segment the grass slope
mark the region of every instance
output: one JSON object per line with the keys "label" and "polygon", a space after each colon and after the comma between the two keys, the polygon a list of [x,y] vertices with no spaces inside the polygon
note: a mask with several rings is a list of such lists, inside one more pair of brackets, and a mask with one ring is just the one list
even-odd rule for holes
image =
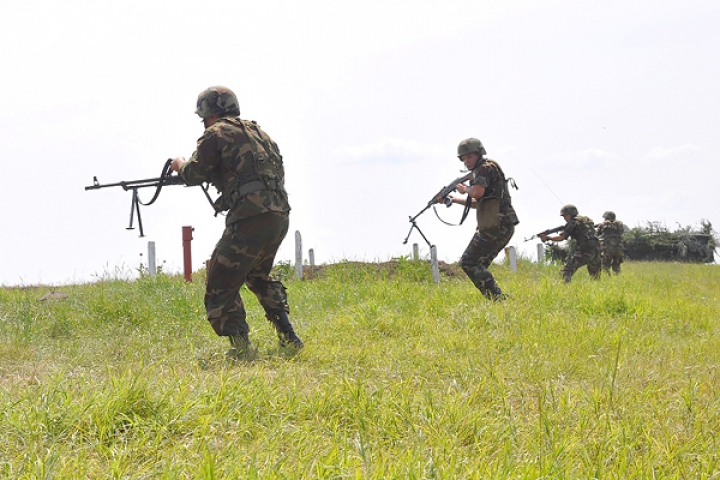
{"label": "grass slope", "polygon": [[223,356],[228,344],[216,336],[204,319],[202,277],[190,285],[175,276],[144,277],[134,282],[111,280],[62,288],[68,299],[38,302],[47,288],[0,289],[0,477],[13,479],[64,478],[338,478],[720,478],[720,270],[712,265],[626,263],[622,276],[592,282],[582,270],[568,286],[561,283],[556,267],[520,262],[517,275],[500,264],[492,267],[501,285],[513,298],[501,304],[488,303],[464,277],[446,277],[436,285],[426,263],[401,260],[390,271],[351,263],[326,266],[311,282],[287,279],[293,320],[307,347],[294,357],[278,351],[274,334],[255,299],[244,289],[252,338],[261,353],[255,362],[230,362]]}

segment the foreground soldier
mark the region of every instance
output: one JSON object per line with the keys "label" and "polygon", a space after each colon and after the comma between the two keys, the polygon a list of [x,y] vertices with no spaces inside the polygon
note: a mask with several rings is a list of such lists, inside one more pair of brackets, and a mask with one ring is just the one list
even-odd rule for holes
{"label": "foreground soldier", "polygon": [[215,205],[218,210],[227,210],[226,228],[213,253],[208,265],[205,304],[208,320],[218,336],[228,336],[232,347],[230,354],[240,356],[251,353],[245,309],[239,293],[240,287],[245,283],[256,296],[276,330],[282,347],[302,348],[303,344],[291,326],[285,286],[279,281],[272,279],[270,275],[276,253],[288,230],[290,208],[284,186],[284,168],[278,147],[272,140],[255,122],[241,120],[237,98],[231,90],[221,86],[208,88],[198,96],[196,113],[204,120],[205,132],[197,143],[197,149],[187,163],[183,157],[173,158],[172,169],[178,172],[189,186],[210,181],[222,195]]}
{"label": "foreground soldier", "polygon": [[[458,145],[458,157],[474,175],[469,187],[459,183],[456,188],[460,194],[469,195],[471,203],[470,207],[476,209],[478,227],[470,243],[461,257],[461,267],[474,284],[486,298],[496,301],[506,298],[488,269],[491,263],[509,242],[519,221],[511,203],[511,199],[505,176],[497,162],[485,158],[486,150],[477,138],[467,138]],[[449,196],[451,202],[466,205],[468,197]]]}
{"label": "foreground soldier", "polygon": [[599,279],[601,270],[600,251],[600,245],[595,233],[593,220],[585,216],[578,215],[578,209],[573,205],[564,205],[559,213],[567,222],[561,234],[553,237],[545,234],[540,234],[540,238],[544,243],[548,240],[559,242],[571,238],[576,241],[577,247],[572,257],[568,258],[561,271],[563,278],[566,283],[570,282],[574,274],[581,266],[586,265],[589,273],[593,279]]}
{"label": "foreground soldier", "polygon": [[621,269],[621,263],[623,263],[624,257],[623,241],[622,236],[624,232],[624,226],[622,222],[616,219],[615,213],[611,211],[606,211],[603,215],[605,221],[599,224],[597,228],[598,236],[600,240],[602,268],[610,275],[610,267],[615,274],[619,274]]}

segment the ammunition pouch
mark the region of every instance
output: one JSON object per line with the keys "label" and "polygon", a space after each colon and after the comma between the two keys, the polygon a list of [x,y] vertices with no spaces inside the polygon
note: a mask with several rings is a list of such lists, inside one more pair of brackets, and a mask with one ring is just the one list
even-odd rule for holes
{"label": "ammunition pouch", "polygon": [[478,230],[494,229],[499,227],[500,223],[500,200],[497,198],[492,197],[488,198],[484,198],[479,201],[477,207]]}

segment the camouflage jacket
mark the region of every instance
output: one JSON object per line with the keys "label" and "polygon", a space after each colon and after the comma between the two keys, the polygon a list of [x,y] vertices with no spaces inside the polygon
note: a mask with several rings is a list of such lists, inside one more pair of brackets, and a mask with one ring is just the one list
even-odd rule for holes
{"label": "camouflage jacket", "polygon": [[622,247],[623,243],[622,237],[624,232],[624,226],[622,222],[617,220],[613,221],[606,220],[597,226],[597,231],[601,244],[605,246]]}
{"label": "camouflage jacket", "polygon": [[490,198],[498,198],[500,206],[499,209],[499,214],[501,222],[504,220],[510,221],[513,225],[517,225],[519,221],[511,202],[511,197],[504,173],[498,163],[490,159],[485,159],[478,164],[473,171],[474,177],[470,184],[473,185],[479,185],[485,188],[485,193],[479,201]]}
{"label": "camouflage jacket", "polygon": [[196,185],[206,182],[212,183],[221,195],[216,204],[216,210],[221,211],[228,210],[226,221],[228,225],[239,220],[271,211],[280,212],[289,212],[290,208],[287,193],[284,187],[284,168],[278,147],[266,133],[254,122],[226,116],[221,118],[214,124],[206,129],[203,135],[197,142],[197,148],[188,162],[184,164],[179,173],[188,185]]}
{"label": "camouflage jacket", "polygon": [[595,232],[593,220],[583,215],[579,215],[573,218],[564,226],[563,234],[566,239],[571,238],[577,242],[578,247],[585,246],[594,246],[596,249],[598,245],[598,240]]}

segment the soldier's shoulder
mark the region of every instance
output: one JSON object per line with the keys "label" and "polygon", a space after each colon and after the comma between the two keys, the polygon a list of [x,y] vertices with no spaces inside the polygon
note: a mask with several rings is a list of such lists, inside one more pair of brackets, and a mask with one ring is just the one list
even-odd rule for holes
{"label": "soldier's shoulder", "polygon": [[219,132],[224,130],[233,129],[237,129],[240,125],[240,119],[235,117],[228,117],[222,117],[212,125],[206,128],[206,132]]}
{"label": "soldier's shoulder", "polygon": [[259,123],[255,120],[249,120],[241,119],[237,119],[245,125],[245,126],[254,128],[255,129],[263,131]]}
{"label": "soldier's shoulder", "polygon": [[270,137],[267,132],[263,129],[257,121],[253,120],[247,120],[245,124],[251,127],[265,137],[270,138]]}
{"label": "soldier's shoulder", "polygon": [[476,167],[475,171],[476,175],[484,176],[488,176],[497,175],[497,173],[502,171],[502,170],[497,162],[491,159],[485,159],[481,164]]}
{"label": "soldier's shoulder", "polygon": [[483,163],[483,164],[487,164],[490,168],[501,170],[501,167],[499,163],[494,159],[488,158],[487,157]]}

